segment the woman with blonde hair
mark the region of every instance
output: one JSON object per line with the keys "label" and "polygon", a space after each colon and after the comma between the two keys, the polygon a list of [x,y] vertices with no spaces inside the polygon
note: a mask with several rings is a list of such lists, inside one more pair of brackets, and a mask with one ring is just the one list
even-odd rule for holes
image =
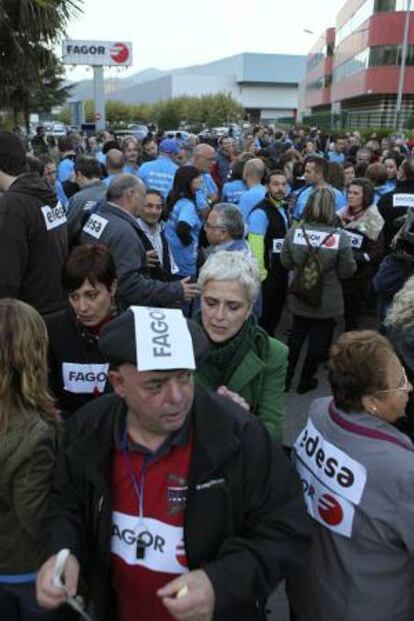
{"label": "woman with blonde hair", "polygon": [[[303,213],[303,225],[292,228],[287,232],[281,254],[281,262],[285,269],[292,271],[293,276],[289,290],[288,300],[290,309],[293,315],[292,330],[288,340],[289,354],[289,362],[287,374],[286,389],[290,388],[303,343],[308,339],[308,347],[297,390],[301,394],[317,388],[318,381],[315,376],[321,362],[327,359],[335,323],[335,317],[342,315],[344,311],[344,304],[340,279],[350,277],[355,272],[356,264],[353,258],[350,242],[345,232],[336,228],[335,196],[333,190],[325,186],[315,190],[310,194]],[[315,255],[315,260],[320,266],[320,271],[312,275],[311,281],[315,283],[314,290],[319,292],[318,300],[310,299],[317,296],[301,292],[299,284],[304,281],[305,267],[311,255]]]}
{"label": "woman with blonde hair", "polygon": [[47,347],[48,340],[44,321],[35,309],[18,300],[2,299],[0,303],[0,534],[0,619],[10,621],[40,621],[54,619],[54,614],[37,608],[35,596],[35,573],[42,561],[42,548],[40,538],[41,523],[47,504],[59,435],[59,415],[48,392]]}

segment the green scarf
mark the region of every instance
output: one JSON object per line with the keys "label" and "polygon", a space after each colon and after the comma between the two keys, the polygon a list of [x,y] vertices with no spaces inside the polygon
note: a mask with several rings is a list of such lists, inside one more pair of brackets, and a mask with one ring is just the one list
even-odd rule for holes
{"label": "green scarf", "polygon": [[[217,344],[209,339],[210,349],[199,364],[197,368],[198,373],[202,376],[214,391],[221,385],[227,385],[236,370],[245,356],[252,347],[254,343],[254,339],[257,329],[254,317],[250,315],[244,323],[242,327],[236,335],[224,343]],[[194,318],[197,323],[202,326],[201,313],[198,313]]]}

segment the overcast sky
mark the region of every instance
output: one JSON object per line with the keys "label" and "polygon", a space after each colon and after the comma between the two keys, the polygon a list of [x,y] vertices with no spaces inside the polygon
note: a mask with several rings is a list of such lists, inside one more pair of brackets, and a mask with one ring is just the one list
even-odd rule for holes
{"label": "overcast sky", "polygon": [[[118,74],[122,77],[152,67],[170,69],[195,64],[200,64],[243,52],[306,54],[324,28],[334,25],[337,12],[344,5],[344,0],[214,0],[198,2],[191,0],[167,0],[139,2],[132,0],[83,0],[84,13],[71,21],[67,29],[68,37],[74,39],[121,41],[133,41],[133,67]],[[92,72],[79,68],[68,72],[68,79],[78,79],[92,77]],[[105,76],[116,76],[115,69],[107,70]],[[304,28],[313,31],[314,35],[304,33]]]}

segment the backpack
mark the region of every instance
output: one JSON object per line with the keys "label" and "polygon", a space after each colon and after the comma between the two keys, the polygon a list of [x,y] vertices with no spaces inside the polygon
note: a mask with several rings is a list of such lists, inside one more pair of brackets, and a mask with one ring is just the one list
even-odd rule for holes
{"label": "backpack", "polygon": [[310,306],[316,309],[321,306],[324,272],[318,251],[335,232],[329,232],[317,247],[312,246],[305,229],[302,223],[301,228],[307,244],[307,253],[303,261],[298,267],[289,288],[289,292]]}

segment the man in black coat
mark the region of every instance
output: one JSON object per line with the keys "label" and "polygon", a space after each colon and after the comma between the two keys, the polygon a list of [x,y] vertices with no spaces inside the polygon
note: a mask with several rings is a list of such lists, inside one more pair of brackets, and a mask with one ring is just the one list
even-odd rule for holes
{"label": "man in black coat", "polygon": [[265,601],[278,583],[300,567],[309,544],[308,526],[299,481],[280,447],[275,446],[262,423],[230,400],[198,388],[194,390],[192,370],[205,348],[205,336],[197,325],[185,321],[179,310],[133,307],[103,328],[99,347],[113,366],[110,377],[115,393],[83,408],[69,423],[65,445],[58,462],[47,529],[46,553],[50,556],[38,573],[38,601],[44,607],[55,608],[66,600],[66,593],[52,584],[56,553],[64,547],[72,551],[63,574],[67,591],[76,594],[80,572],[84,578],[96,621],[138,618],[142,621],[169,619],[235,620],[265,620]]}
{"label": "man in black coat", "polygon": [[0,131],[0,192],[5,192],[0,197],[0,297],[18,298],[36,308],[44,316],[52,314],[65,306],[66,302],[61,282],[62,267],[68,252],[68,238],[67,221],[63,207],[57,200],[54,190],[45,179],[40,178],[38,173],[26,173],[26,155],[23,143],[18,136],[10,132]]}
{"label": "man in black coat", "polygon": [[405,216],[409,207],[414,207],[414,157],[408,157],[401,166],[398,172],[398,179],[396,187],[393,191],[383,195],[378,203],[378,208],[385,222],[383,231],[386,251],[389,252],[392,240],[401,226],[401,218]]}

